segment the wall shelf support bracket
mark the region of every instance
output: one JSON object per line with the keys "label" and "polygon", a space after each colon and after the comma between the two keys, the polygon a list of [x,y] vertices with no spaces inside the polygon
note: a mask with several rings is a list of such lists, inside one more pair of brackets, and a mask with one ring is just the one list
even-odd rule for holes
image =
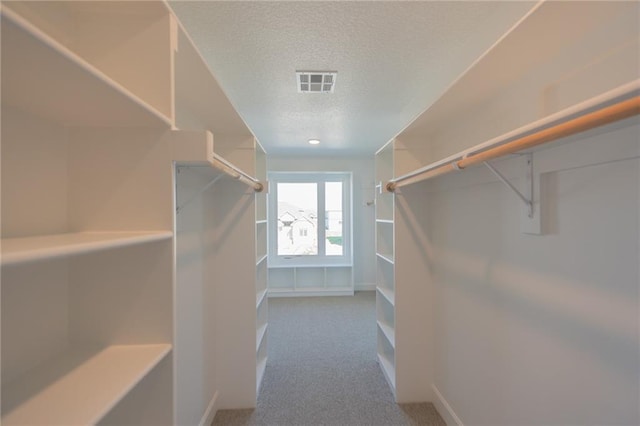
{"label": "wall shelf support bracket", "polygon": [[501,173],[492,165],[487,161],[482,162],[492,173],[521,199],[527,208],[527,214],[530,219],[532,219],[534,215],[533,206],[533,163],[531,154],[523,154],[526,158],[527,165],[526,178],[526,195],[521,192]]}
{"label": "wall shelf support bracket", "polygon": [[[187,200],[178,206],[176,208],[176,213],[180,213],[184,208],[199,196],[215,184],[219,180],[225,175],[223,174],[219,174],[195,193]],[[179,174],[181,169],[188,169],[188,166],[181,166],[177,168],[177,174]],[[177,183],[177,178],[176,181]]]}

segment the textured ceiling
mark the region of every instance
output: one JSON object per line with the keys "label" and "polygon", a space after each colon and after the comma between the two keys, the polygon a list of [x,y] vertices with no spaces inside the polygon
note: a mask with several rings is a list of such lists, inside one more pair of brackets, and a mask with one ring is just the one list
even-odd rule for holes
{"label": "textured ceiling", "polygon": [[[269,154],[335,155],[371,154],[399,132],[438,98],[457,77],[533,6],[533,2],[428,1],[417,2],[315,2],[175,1],[171,6],[209,65],[227,95]],[[303,94],[296,91],[296,70],[338,71],[334,94]],[[316,146],[307,145],[307,139],[318,138],[323,142]]]}

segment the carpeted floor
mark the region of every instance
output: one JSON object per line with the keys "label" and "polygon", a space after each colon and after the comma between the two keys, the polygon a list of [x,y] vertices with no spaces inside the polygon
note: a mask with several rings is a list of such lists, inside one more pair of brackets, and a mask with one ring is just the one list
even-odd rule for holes
{"label": "carpeted floor", "polygon": [[376,360],[375,292],[359,292],[353,297],[269,298],[268,363],[255,410],[219,410],[212,425],[263,425],[278,426],[333,425],[340,426],[373,425],[424,425],[445,426],[444,422],[431,404],[396,404]]}

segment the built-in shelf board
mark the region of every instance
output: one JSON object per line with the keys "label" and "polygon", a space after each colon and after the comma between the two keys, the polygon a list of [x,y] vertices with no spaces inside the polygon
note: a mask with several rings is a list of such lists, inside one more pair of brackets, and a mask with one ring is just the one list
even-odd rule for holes
{"label": "built-in shelf board", "polygon": [[379,353],[378,356],[378,360],[382,370],[394,393],[395,393],[395,369],[393,365],[389,360]]}
{"label": "built-in shelf board", "polygon": [[265,357],[260,359],[258,359],[257,368],[256,366],[257,372],[256,390],[258,393],[263,379],[265,370],[266,370],[267,358]]}
{"label": "built-in shelf board", "polygon": [[267,294],[268,290],[266,289],[263,290],[257,293],[256,307],[258,308],[263,302]]}
{"label": "built-in shelf board", "polygon": [[47,363],[27,373],[22,377],[9,384],[3,392],[3,425],[41,425],[50,424],[65,425],[96,424],[122,399],[157,365],[171,352],[171,345],[165,344],[155,345],[122,345],[110,346],[102,349],[88,348],[77,348],[71,349]]}
{"label": "built-in shelf board", "polygon": [[311,285],[307,286],[303,285],[298,285],[295,289],[295,291],[304,292],[316,292],[321,291],[323,292],[327,289],[323,286]]}
{"label": "built-in shelf board", "polygon": [[394,304],[395,296],[393,291],[389,289],[381,287],[377,287],[378,292],[393,306],[394,306]]}
{"label": "built-in shelf board", "polygon": [[258,220],[257,219],[256,224],[266,224],[267,222],[267,220],[265,219],[261,219],[263,220]]}
{"label": "built-in shelf board", "polygon": [[394,222],[394,220],[388,219],[376,219],[376,222],[378,223],[387,224],[391,224],[391,226]]}
{"label": "built-in shelf board", "polygon": [[266,254],[265,254],[261,256],[257,259],[256,266],[260,265],[262,263],[267,260],[268,255]]}
{"label": "built-in shelf board", "polygon": [[[200,127],[210,129],[215,129],[217,133],[229,135],[245,135],[252,138],[251,132],[231,103],[211,72],[206,62],[184,29],[179,25],[177,33],[177,49],[175,55],[175,80],[176,124],[178,128],[187,128],[193,126],[193,120],[197,121]],[[191,116],[190,120],[185,123],[181,122],[181,116]]]}
{"label": "built-in shelf board", "polygon": [[257,332],[256,341],[256,351],[259,351],[260,347],[265,336],[267,331],[267,328],[268,324],[264,323],[266,324],[264,324],[258,328]]}
{"label": "built-in shelf board", "polygon": [[134,127],[158,127],[167,128],[171,126],[171,120],[64,46],[40,30],[16,13],[5,7],[2,11],[2,63],[8,65],[2,67],[2,92],[3,103],[62,124],[72,126]]}
{"label": "built-in shelf board", "polygon": [[310,287],[306,288],[269,288],[268,293],[269,297],[298,297],[321,296],[340,296],[353,295],[354,291],[353,287]]}
{"label": "built-in shelf board", "polygon": [[395,333],[394,329],[390,326],[380,321],[377,321],[377,324],[391,346],[395,349]]}
{"label": "built-in shelf board", "polygon": [[38,236],[19,238],[6,238],[1,240],[1,262],[2,266],[87,253],[108,249],[119,248],[170,239],[173,234],[167,230],[157,232],[86,232]]}
{"label": "built-in shelf board", "polygon": [[353,267],[353,264],[344,263],[346,264],[335,264],[325,265],[311,264],[281,265],[277,265],[270,264],[268,269],[294,269],[298,270],[310,268],[342,268]]}
{"label": "built-in shelf board", "polygon": [[376,253],[377,256],[383,260],[391,264],[394,264],[394,261],[390,256],[379,253]]}

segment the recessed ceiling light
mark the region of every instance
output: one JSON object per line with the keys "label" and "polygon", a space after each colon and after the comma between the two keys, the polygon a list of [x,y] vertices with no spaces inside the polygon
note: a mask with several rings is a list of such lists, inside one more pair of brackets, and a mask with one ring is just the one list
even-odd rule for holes
{"label": "recessed ceiling light", "polygon": [[307,142],[310,144],[313,145],[317,145],[321,142],[317,139],[311,139]]}
{"label": "recessed ceiling light", "polygon": [[296,71],[298,93],[333,93],[337,76],[337,72],[329,71]]}

